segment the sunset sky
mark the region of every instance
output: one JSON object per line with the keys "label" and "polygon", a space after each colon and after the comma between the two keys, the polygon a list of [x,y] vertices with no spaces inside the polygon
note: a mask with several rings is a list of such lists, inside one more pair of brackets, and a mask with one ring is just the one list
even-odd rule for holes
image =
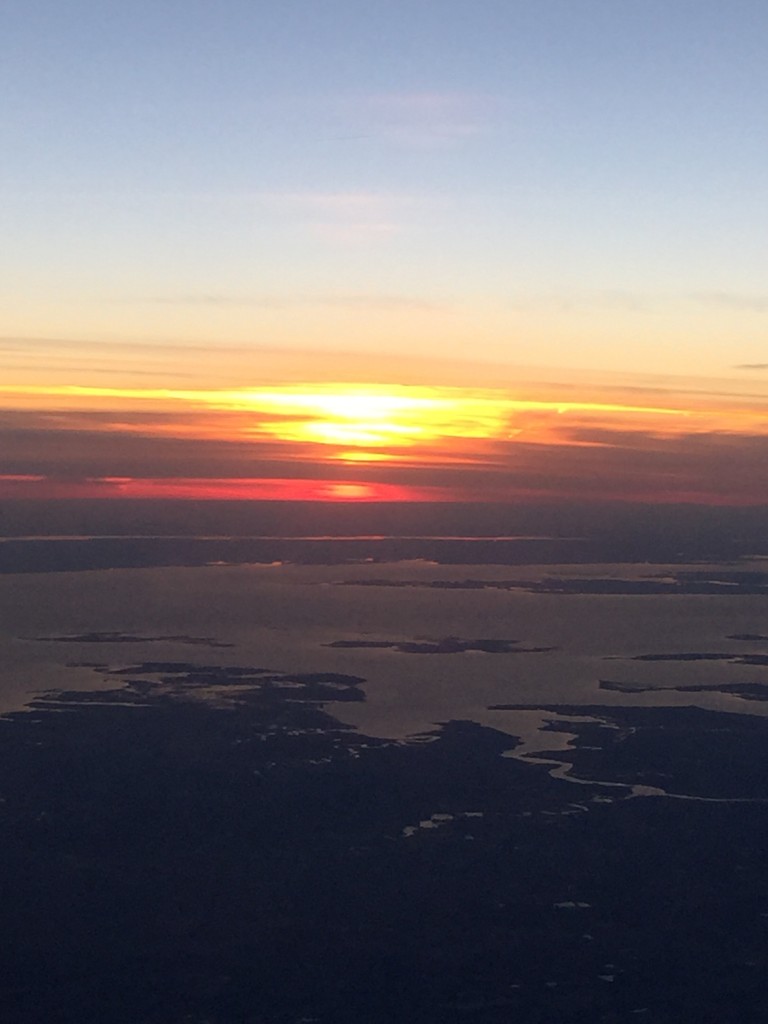
{"label": "sunset sky", "polygon": [[765,502],[768,441],[768,63],[768,10],[762,0],[386,0],[218,0],[9,0],[1,6],[0,314],[0,497],[133,496],[501,501],[598,498],[740,504]]}

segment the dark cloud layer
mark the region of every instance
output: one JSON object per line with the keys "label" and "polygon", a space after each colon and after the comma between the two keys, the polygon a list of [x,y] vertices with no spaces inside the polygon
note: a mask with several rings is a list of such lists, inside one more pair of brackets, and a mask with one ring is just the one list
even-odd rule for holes
{"label": "dark cloud layer", "polygon": [[281,441],[260,432],[270,423],[291,417],[274,416],[247,424],[251,437],[236,436],[243,416],[212,412],[175,415],[153,412],[6,411],[0,415],[0,476],[39,476],[60,481],[109,478],[224,479],[280,478],[285,479],[354,480],[415,487],[447,488],[462,500],[503,500],[528,495],[557,498],[601,498],[662,501],[689,500],[720,503],[760,503],[768,501],[768,437],[757,434],[707,432],[670,434],[608,426],[562,425],[560,434],[545,444],[526,439],[530,431],[510,440],[463,439],[460,463],[450,464],[443,449],[432,456],[425,448],[410,456],[405,448],[377,449],[390,460],[350,462],[333,458],[334,448],[297,441]]}

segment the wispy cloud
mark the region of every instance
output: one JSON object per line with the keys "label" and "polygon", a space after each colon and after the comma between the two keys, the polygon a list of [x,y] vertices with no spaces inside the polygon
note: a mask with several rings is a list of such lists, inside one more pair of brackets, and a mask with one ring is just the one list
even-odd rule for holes
{"label": "wispy cloud", "polygon": [[[131,338],[123,339],[107,339],[30,336],[13,335],[0,338],[0,353],[29,353],[41,350],[91,350],[95,352],[109,352],[121,354],[139,351],[145,356],[152,354],[178,354],[182,352],[197,352],[208,353],[212,350],[209,344],[185,342],[142,341]],[[216,352],[231,354],[253,352],[253,346],[228,346],[216,345]]]}
{"label": "wispy cloud", "polygon": [[416,310],[429,311],[448,308],[446,303],[415,296],[373,293],[375,294],[360,294],[332,295],[320,296],[313,300],[307,300],[322,305],[354,308],[385,310]]}
{"label": "wispy cloud", "polygon": [[480,94],[455,92],[425,91],[373,94],[348,102],[351,112],[361,116],[370,131],[396,143],[423,146],[458,142],[479,135],[488,127],[494,103],[493,97]]}
{"label": "wispy cloud", "polygon": [[682,307],[697,307],[706,306],[748,312],[768,312],[768,294],[746,294],[723,291],[679,292],[645,292],[628,289],[605,288],[570,292],[556,292],[514,296],[509,304],[515,309],[542,309],[568,312],[579,309],[613,309],[639,313],[665,311]]}
{"label": "wispy cloud", "polygon": [[255,296],[220,293],[181,293],[164,295],[140,296],[129,301],[133,302],[164,305],[230,307],[246,307],[281,310],[294,308],[323,306],[356,309],[431,311],[446,308],[446,303],[419,296],[367,293],[270,296]]}
{"label": "wispy cloud", "polygon": [[713,290],[695,293],[693,298],[702,303],[709,305],[724,307],[737,310],[756,312],[768,312],[768,293],[756,293],[752,294]]}
{"label": "wispy cloud", "polygon": [[434,202],[427,197],[386,192],[351,190],[334,191],[319,189],[270,189],[237,191],[179,192],[155,195],[154,199],[220,208],[230,217],[235,209],[244,218],[273,219],[285,224],[302,227],[315,233],[343,241],[385,237],[401,231],[413,222],[414,210]]}
{"label": "wispy cloud", "polygon": [[768,362],[764,363],[744,363],[735,365],[733,369],[744,370],[748,370],[763,371],[768,370]]}
{"label": "wispy cloud", "polygon": [[479,92],[435,89],[424,89],[356,94],[284,97],[277,102],[284,112],[290,111],[291,118],[313,118],[320,132],[326,133],[325,141],[333,143],[379,142],[400,147],[417,148],[437,148],[459,145],[488,131],[502,102],[499,97]]}
{"label": "wispy cloud", "polygon": [[302,223],[314,233],[334,241],[353,242],[382,239],[397,233],[404,228],[407,222],[406,212],[414,206],[414,198],[389,193],[361,192],[286,191],[256,193],[253,198],[258,203]]}
{"label": "wispy cloud", "polygon": [[603,309],[642,313],[654,311],[679,303],[680,299],[673,296],[618,289],[599,289],[590,291],[570,292],[556,292],[540,294],[521,295],[513,297],[509,303],[510,308],[518,310],[540,310],[560,312],[570,312],[581,309]]}
{"label": "wispy cloud", "polygon": [[268,309],[283,308],[290,303],[277,297],[263,296],[253,296],[219,293],[181,293],[175,294],[141,296],[134,300],[145,304],[217,307],[252,307]]}
{"label": "wispy cloud", "polygon": [[[288,440],[279,441],[263,432],[244,438],[223,437],[214,417],[196,412],[163,416],[149,411],[113,413],[21,412],[0,414],[0,475],[22,486],[32,477],[43,479],[40,492],[52,497],[52,481],[110,481],[149,477],[188,480],[197,497],[207,478],[217,478],[232,490],[242,480],[254,477],[316,480],[357,479],[368,483],[448,488],[454,496],[465,494],[469,499],[504,500],[521,493],[549,498],[612,499],[647,501],[699,501],[722,504],[763,503],[762,479],[768,443],[766,435],[703,432],[661,436],[656,429],[627,429],[625,422],[588,427],[572,422],[551,439],[467,437],[460,458],[447,462],[424,450],[409,457],[359,465],[333,459],[319,459],[314,446]],[[458,455],[454,442],[450,454]]]}

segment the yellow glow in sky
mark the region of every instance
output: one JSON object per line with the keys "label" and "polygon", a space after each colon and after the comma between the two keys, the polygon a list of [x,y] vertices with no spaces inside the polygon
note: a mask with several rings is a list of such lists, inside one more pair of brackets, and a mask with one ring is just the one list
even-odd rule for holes
{"label": "yellow glow in sky", "polygon": [[[573,493],[598,481],[603,493],[653,500],[717,500],[723,495],[752,501],[763,495],[755,460],[768,433],[765,404],[755,399],[736,408],[727,396],[646,389],[649,404],[632,404],[642,392],[604,389],[607,400],[565,400],[554,385],[538,399],[533,390],[336,382],[222,389],[181,389],[63,386],[0,386],[0,406],[23,430],[11,435],[5,461],[11,475],[60,465],[79,478],[227,477],[333,480],[346,467],[359,483],[447,487],[442,493],[498,500],[511,493]],[[329,491],[303,490],[304,497],[327,501]],[[28,436],[34,437],[40,455],[31,457]],[[383,491],[374,489],[366,500],[385,500]],[[220,498],[226,495],[218,485],[205,493]]]}
{"label": "yellow glow in sky", "polygon": [[[61,386],[0,388],[5,405],[90,410],[162,410],[169,419],[146,423],[148,432],[182,434],[234,439],[273,440],[318,448],[318,458],[353,462],[402,460],[410,452],[434,460],[463,459],[468,443],[523,440],[530,442],[590,443],[566,438],[566,421],[598,423],[628,417],[656,423],[689,416],[685,409],[610,403],[546,401],[516,398],[506,390],[470,388],[338,383],[304,384],[221,390]],[[107,428],[118,432],[126,428],[118,413]],[[190,412],[198,422],[189,423]]]}
{"label": "yellow glow in sky", "polygon": [[[255,431],[278,439],[356,448],[411,447],[416,444],[428,445],[440,438],[451,436],[472,437],[488,437],[503,434],[506,412],[498,398],[479,397],[456,390],[387,386],[355,386],[337,384],[298,389],[288,388],[224,394],[220,398],[228,407],[257,412],[261,417]],[[269,417],[277,411],[278,418]]]}

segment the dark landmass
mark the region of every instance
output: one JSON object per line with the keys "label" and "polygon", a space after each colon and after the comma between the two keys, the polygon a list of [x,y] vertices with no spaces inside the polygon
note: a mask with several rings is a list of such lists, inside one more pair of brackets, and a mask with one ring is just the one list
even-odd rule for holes
{"label": "dark landmass", "polygon": [[713,582],[722,586],[734,585],[739,586],[746,584],[764,585],[768,579],[768,573],[760,571],[727,570],[719,569],[708,569],[704,570],[683,570],[673,573],[674,577],[679,583],[688,584],[709,583]]}
{"label": "dark landmass", "polygon": [[564,560],[589,561],[578,557],[579,541],[529,538],[516,539],[351,537],[347,538],[312,537],[308,538],[274,537],[235,538],[219,537],[127,537],[101,537],[10,539],[0,542],[0,573],[39,573],[146,567],[292,563],[307,565],[329,565],[422,560],[445,564],[554,564]]}
{"label": "dark landmass", "polygon": [[768,506],[732,507],[639,504],[616,502],[571,502],[518,504],[171,501],[109,498],[98,500],[0,500],[0,555],[0,572],[40,572],[134,566],[201,565],[210,562],[269,562],[278,560],[328,564],[368,559],[386,561],[420,558],[451,564],[526,564],[655,562],[676,563],[727,561],[768,553]]}
{"label": "dark landmass", "polygon": [[[67,572],[120,568],[288,563],[306,565],[380,564],[413,560],[445,565],[541,565],[614,563],[613,551],[582,539],[523,538],[357,537],[338,538],[318,537],[124,537],[26,538],[0,540],[0,573],[34,573]],[[518,580],[397,581],[385,579],[341,582],[355,586],[430,587],[441,589],[492,589],[525,590],[536,593],[589,594],[768,594],[768,572],[723,573],[713,571],[700,576],[684,572],[674,579],[557,578]],[[649,551],[637,561],[690,562],[690,556],[683,551],[674,556],[662,550]]]}
{"label": "dark landmass", "polygon": [[[571,765],[576,779],[658,787],[671,794],[705,800],[743,800],[768,802],[768,719],[756,716],[718,712],[692,707],[628,707],[569,705],[539,705],[536,709],[575,719],[565,722],[554,720],[547,728],[575,734],[576,739],[568,749],[546,753],[546,758]],[[490,710],[529,710],[531,705],[501,704],[492,706]],[[596,722],[578,721],[584,717],[594,717]]]}
{"label": "dark landmass", "polygon": [[453,580],[407,580],[373,579],[341,581],[336,585],[428,589],[496,590],[523,591],[531,593],[572,595],[582,594],[611,595],[712,595],[723,596],[753,594],[768,594],[768,573],[757,572],[723,573],[713,571],[704,575],[706,579],[694,578],[695,574],[681,573],[673,579],[661,581],[653,579],[577,578],[572,579],[549,577],[542,580],[479,580],[475,579]]}
{"label": "dark landmass", "polygon": [[768,701],[768,683],[748,683],[698,684],[658,687],[649,686],[641,684],[620,682],[605,680],[599,680],[599,688],[607,690],[630,694],[635,694],[651,692],[662,693],[667,691],[696,693],[701,692],[708,692],[729,694],[745,700],[762,701]]}
{"label": "dark landmass", "polygon": [[[357,688],[365,681],[361,677],[335,673],[287,673],[261,668],[238,666],[203,666],[181,662],[145,662],[130,666],[113,666],[97,663],[80,663],[78,667],[88,667],[107,677],[121,677],[121,689],[107,693],[109,700],[131,703],[138,694],[144,699],[151,696],[176,698],[190,696],[197,687],[213,692],[223,688],[238,688],[237,699],[243,703],[256,700],[263,704],[267,701],[308,702],[323,703],[344,700],[364,700],[364,694]],[[82,694],[60,691],[50,691],[33,703],[34,707],[47,705],[52,701],[100,702],[105,696],[104,690]]]}
{"label": "dark landmass", "polygon": [[138,635],[111,631],[105,632],[91,632],[80,634],[45,636],[30,638],[36,641],[66,643],[97,643],[108,644],[166,642],[216,648],[230,648],[233,644],[206,637],[195,637],[183,635]]}
{"label": "dark landmass", "polygon": [[612,561],[634,561],[650,549],[695,559],[723,560],[764,551],[768,534],[768,502],[761,506],[664,505],[611,501],[516,502],[509,504],[474,503],[229,501],[130,499],[111,497],[103,499],[0,500],[0,536],[206,536],[255,537],[380,535],[386,537],[472,537],[527,536],[598,539],[613,552]]}
{"label": "dark landmass", "polygon": [[[570,764],[583,785],[550,776],[551,767],[500,755],[516,745],[511,737],[468,722],[450,722],[407,745],[369,738],[339,724],[329,711],[346,692],[360,692],[357,677],[146,661],[129,668],[95,664],[92,669],[120,683],[111,693],[52,693],[29,711],[0,720],[0,880],[4,983],[0,997],[3,1024],[360,1024],[511,1024],[615,1024],[646,1019],[658,1024],[762,1024],[768,1013],[768,977],[765,936],[768,911],[768,804],[629,797],[635,784],[657,785],[680,794],[737,800],[768,799],[768,722],[763,718],[678,709],[546,707],[559,715],[594,716],[597,722],[552,723],[576,735],[571,749],[546,756]],[[233,696],[227,708],[201,699],[208,690]]]}
{"label": "dark landmass", "polygon": [[470,652],[497,654],[541,653],[553,650],[553,647],[532,647],[520,646],[523,641],[485,638],[467,640],[454,637],[448,637],[437,640],[397,641],[347,640],[334,641],[323,645],[331,648],[346,649],[391,649],[401,653],[416,654],[460,654]]}
{"label": "dark landmass", "polygon": [[202,665],[186,662],[156,661],[145,661],[131,666],[114,666],[99,662],[88,662],[74,663],[75,667],[90,667],[108,675],[164,675],[183,678],[191,685],[196,682],[205,683],[220,679],[223,683],[241,681],[258,683],[262,678],[274,675],[275,669],[249,666],[230,666]]}
{"label": "dark landmass", "polygon": [[731,652],[684,652],[682,653],[652,653],[632,656],[628,658],[617,659],[617,656],[611,656],[605,660],[627,660],[648,662],[671,661],[691,662],[696,661],[723,661],[733,664],[763,666],[768,664],[768,655],[758,654],[735,654]]}

